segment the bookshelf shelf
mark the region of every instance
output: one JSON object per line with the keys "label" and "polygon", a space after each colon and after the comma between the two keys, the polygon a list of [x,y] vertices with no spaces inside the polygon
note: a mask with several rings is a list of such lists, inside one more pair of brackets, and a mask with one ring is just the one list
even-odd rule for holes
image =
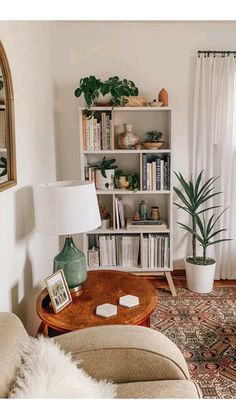
{"label": "bookshelf shelf", "polygon": [[148,229],[145,229],[145,227],[141,229],[143,230],[141,231],[140,232],[140,228],[136,229],[126,229],[128,228],[122,229],[101,229],[99,228],[95,230],[93,230],[87,233],[88,235],[101,234],[133,234],[154,233],[161,234],[170,233],[170,229],[160,230],[153,228],[152,230]]}
{"label": "bookshelf shelf", "polygon": [[171,191],[167,190],[163,190],[157,191],[151,190],[145,191],[147,190],[141,190],[134,192],[136,191],[128,190],[115,189],[111,190],[101,190],[97,189],[96,191],[98,195],[140,195],[163,195],[169,195]]}
{"label": "bookshelf shelf", "polygon": [[84,151],[84,154],[87,155],[92,155],[111,154],[125,154],[123,155],[130,154],[164,154],[171,153],[171,150],[169,149],[157,149],[159,150],[154,149],[150,150],[146,149],[136,150],[125,150],[116,149],[112,150],[106,150],[88,151]]}
{"label": "bookshelf shelf", "polygon": [[[87,257],[89,249],[98,248],[99,253],[100,265],[95,267],[88,266],[88,270],[102,269],[107,270],[121,270],[143,274],[157,274],[164,273],[169,284],[172,294],[176,295],[170,272],[173,270],[173,235],[172,212],[172,132],[171,125],[172,111],[170,107],[119,107],[115,108],[109,107],[93,107],[95,123],[99,125],[99,134],[94,133],[94,126],[88,130],[83,112],[85,108],[79,107],[80,140],[80,157],[81,179],[85,179],[85,167],[90,168],[105,155],[109,158],[115,158],[118,168],[129,173],[140,173],[140,190],[135,192],[131,190],[121,189],[97,190],[99,205],[105,206],[111,215],[110,229],[97,229],[83,234],[83,249]],[[158,129],[162,131],[166,145],[164,149],[158,149],[122,150],[117,148],[117,137],[123,130],[123,123],[132,123],[134,131],[143,143],[147,131]],[[157,225],[127,228],[125,220],[131,217],[137,211],[141,200],[145,200],[149,210],[154,206],[159,206],[161,217],[167,227],[158,229]],[[169,179],[159,185],[152,164],[152,188],[145,183],[145,161],[154,163],[163,165]],[[104,147],[104,128],[106,133],[110,138],[107,142],[107,147]],[[118,201],[122,201],[123,211],[123,223],[119,208]],[[90,146],[91,140],[87,137],[91,133],[95,146]],[[152,190],[142,190],[143,185],[145,188]]]}

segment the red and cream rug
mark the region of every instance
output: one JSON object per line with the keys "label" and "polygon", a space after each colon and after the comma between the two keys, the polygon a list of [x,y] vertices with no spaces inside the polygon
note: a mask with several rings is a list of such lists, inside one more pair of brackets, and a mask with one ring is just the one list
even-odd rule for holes
{"label": "red and cream rug", "polygon": [[173,298],[167,289],[157,288],[158,298],[157,306],[151,318],[151,328],[160,331],[173,341],[179,347],[187,362],[190,374],[193,380],[198,383],[201,388],[203,394],[203,398],[236,398],[236,286],[217,287],[211,294],[196,294],[191,292],[184,288],[177,288],[178,296]]}

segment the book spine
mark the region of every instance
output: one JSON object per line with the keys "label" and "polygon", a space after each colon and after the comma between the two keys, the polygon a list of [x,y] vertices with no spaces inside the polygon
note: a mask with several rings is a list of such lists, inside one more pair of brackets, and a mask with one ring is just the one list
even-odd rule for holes
{"label": "book spine", "polygon": [[87,150],[86,135],[86,118],[84,114],[82,116],[82,127],[83,143],[83,150],[85,151]]}
{"label": "book spine", "polygon": [[90,150],[90,119],[86,118],[86,150]]}
{"label": "book spine", "polygon": [[108,114],[106,114],[106,146],[107,148],[105,149],[109,150],[111,149],[110,134],[110,118]]}
{"label": "book spine", "polygon": [[171,164],[170,159],[170,155],[167,155],[167,189],[170,190],[170,170]]}
{"label": "book spine", "polygon": [[160,166],[160,190],[164,190],[164,161],[165,160],[161,159]]}
{"label": "book spine", "polygon": [[113,120],[111,117],[110,122],[110,149],[113,150],[115,149],[114,138],[114,129]]}
{"label": "book spine", "polygon": [[101,128],[102,134],[102,150],[106,150],[106,113],[102,112],[101,126],[102,130]]}
{"label": "book spine", "polygon": [[147,190],[147,155],[145,154],[143,154],[142,159],[142,190]]}
{"label": "book spine", "polygon": [[97,133],[97,120],[98,119],[94,118],[93,123],[93,136],[94,150],[96,150],[97,152],[98,148]]}
{"label": "book spine", "polygon": [[156,188],[156,161],[153,161],[152,164],[152,190],[154,190],[155,192]]}
{"label": "book spine", "polygon": [[100,123],[97,123],[97,150],[100,151],[101,149],[101,127]]}
{"label": "book spine", "polygon": [[160,157],[157,157],[156,160],[156,190],[160,190],[161,183],[160,180],[161,173],[160,170]]}

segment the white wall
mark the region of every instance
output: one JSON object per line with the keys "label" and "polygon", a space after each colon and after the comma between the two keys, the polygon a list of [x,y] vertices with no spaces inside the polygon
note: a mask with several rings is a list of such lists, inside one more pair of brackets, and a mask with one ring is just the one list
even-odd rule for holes
{"label": "white wall", "polygon": [[17,174],[18,179],[17,186],[0,193],[0,311],[12,311],[20,316],[30,333],[35,333],[39,320],[35,311],[35,299],[38,293],[45,285],[43,279],[51,273],[53,256],[58,252],[58,239],[54,237],[45,237],[34,232],[34,214],[32,186],[41,182],[55,180],[56,176],[56,166],[54,136],[53,89],[51,66],[51,44],[50,27],[49,23],[15,22],[0,22],[0,37],[8,57],[12,74],[15,102],[15,124],[16,140]]}
{"label": "white wall", "polygon": [[[61,159],[61,178],[75,178],[79,176],[78,156],[79,152],[78,139],[78,116],[77,109],[79,102],[73,95],[74,90],[78,85],[80,78],[92,74],[103,79],[108,76],[115,75],[133,80],[140,89],[140,94],[152,99],[156,97],[159,90],[164,87],[169,91],[170,105],[174,110],[173,132],[174,136],[174,170],[179,171],[188,176],[191,151],[189,144],[191,137],[191,116],[195,58],[197,49],[235,49],[236,27],[236,22],[191,22],[187,23],[177,22],[88,22],[56,22],[54,26],[54,59],[55,101],[57,113],[57,125]],[[174,268],[182,268],[187,249],[187,239],[183,240],[183,233],[175,223],[174,246]],[[174,220],[177,220],[177,210],[174,208]]]}

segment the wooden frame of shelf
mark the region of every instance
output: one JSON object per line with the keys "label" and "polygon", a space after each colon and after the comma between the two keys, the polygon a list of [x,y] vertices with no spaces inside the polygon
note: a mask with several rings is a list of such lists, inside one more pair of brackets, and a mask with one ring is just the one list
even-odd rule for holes
{"label": "wooden frame of shelf", "polygon": [[[89,236],[106,234],[111,235],[121,234],[125,235],[140,234],[140,249],[141,265],[132,267],[122,266],[100,266],[99,269],[110,270],[125,270],[129,272],[133,272],[140,275],[165,275],[173,296],[176,292],[171,275],[173,268],[173,237],[172,214],[173,197],[172,186],[172,156],[170,162],[170,190],[160,190],[156,191],[150,190],[140,190],[136,192],[129,190],[122,190],[118,189],[108,190],[97,190],[98,197],[112,196],[111,207],[113,218],[113,224],[112,228],[106,229],[98,229],[83,234],[83,249],[87,258]],[[139,122],[141,117],[140,112],[143,112],[143,119],[147,114],[149,118],[151,112],[153,118],[161,114],[161,119],[165,125],[165,132],[167,133],[169,145],[166,149],[161,149],[150,150],[146,149],[134,150],[123,150],[117,149],[93,151],[89,150],[83,150],[83,133],[82,116],[85,108],[79,108],[80,146],[80,167],[81,179],[84,179],[84,167],[90,159],[99,158],[103,155],[115,155],[117,159],[122,157],[122,163],[126,157],[138,156],[137,164],[139,165],[140,181],[140,185],[142,185],[142,156],[144,153],[150,155],[172,155],[171,111],[171,107],[159,107],[155,108],[151,107],[119,107],[115,108],[109,107],[101,107],[91,108],[91,110],[103,112],[111,111],[113,122],[113,128],[115,133],[116,121],[119,115],[121,120],[127,113],[135,119],[135,112],[138,112],[138,116]],[[159,196],[165,202],[167,223],[168,225],[167,229],[159,231],[157,227],[152,229],[139,228],[137,229],[117,229],[115,223],[115,212],[114,207],[115,197],[123,195],[127,199],[133,200],[135,196],[145,196],[145,199],[152,199],[152,197]],[[170,247],[169,250],[169,266],[158,268],[142,268],[143,260],[142,262],[143,234],[147,233],[168,234]],[[88,270],[94,270],[95,268],[88,267]]]}

